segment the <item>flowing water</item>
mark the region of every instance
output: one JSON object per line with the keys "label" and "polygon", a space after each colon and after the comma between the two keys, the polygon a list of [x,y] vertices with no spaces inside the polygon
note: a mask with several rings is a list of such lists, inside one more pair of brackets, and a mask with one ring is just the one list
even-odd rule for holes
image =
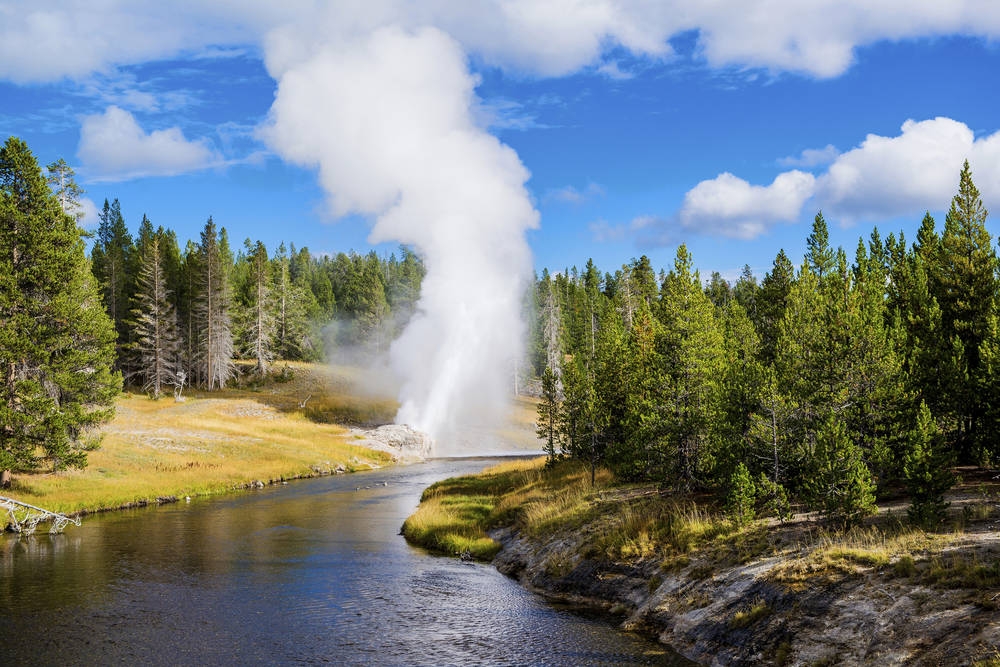
{"label": "flowing water", "polygon": [[0,536],[0,664],[144,664],[317,663],[350,664],[677,664],[677,658],[653,642],[618,631],[609,620],[551,604],[487,565],[463,563],[409,546],[398,533],[402,522],[416,507],[421,491],[435,480],[480,470],[489,460],[452,459],[355,474],[302,481],[234,495],[90,517],[61,535]]}

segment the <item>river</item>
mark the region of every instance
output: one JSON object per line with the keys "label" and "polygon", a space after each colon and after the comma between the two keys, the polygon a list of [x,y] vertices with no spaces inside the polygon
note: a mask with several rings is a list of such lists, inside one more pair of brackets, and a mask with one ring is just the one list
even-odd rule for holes
{"label": "river", "polygon": [[81,527],[69,526],[63,535],[0,536],[0,664],[166,664],[303,663],[430,665],[479,664],[677,664],[667,650],[646,639],[618,631],[610,620],[550,603],[488,566],[437,556],[407,544],[398,533],[403,520],[416,508],[422,489],[438,479],[477,471],[493,461],[484,459],[440,459],[421,464],[301,481],[232,495],[86,517]]}

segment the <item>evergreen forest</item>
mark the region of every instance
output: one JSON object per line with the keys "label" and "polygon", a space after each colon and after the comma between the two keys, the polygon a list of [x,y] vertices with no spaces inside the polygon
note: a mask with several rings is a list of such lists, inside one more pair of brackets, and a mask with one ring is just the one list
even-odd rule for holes
{"label": "evergreen forest", "polygon": [[770,270],[758,281],[748,266],[732,285],[715,272],[703,282],[685,245],[678,247],[673,266],[657,275],[646,256],[604,275],[593,264],[540,276],[533,295],[530,365],[541,378],[537,430],[551,461],[567,456],[610,468],[621,479],[656,482],[665,487],[716,494],[739,522],[763,513],[785,518],[794,506],[818,511],[835,523],[850,524],[874,512],[879,495],[904,489],[912,500],[911,519],[925,525],[937,524],[945,511],[944,493],[955,483],[954,466],[995,464],[1000,454],[1000,356],[998,265],[994,240],[985,227],[987,215],[967,162],[942,227],[927,213],[912,243],[901,233],[882,238],[877,229],[852,251],[831,247],[823,214],[817,213],[800,264],[779,250]]}
{"label": "evergreen forest", "polygon": [[104,202],[90,255],[92,272],[100,287],[106,310],[117,333],[116,362],[125,379],[158,396],[165,388],[188,384],[209,390],[223,388],[238,378],[237,359],[253,362],[242,369],[262,377],[268,373],[274,360],[325,360],[341,358],[360,363],[386,350],[412,314],[425,270],[419,258],[406,248],[385,258],[373,253],[312,256],[308,249],[282,244],[270,252],[260,240],[245,239],[235,251],[227,229],[208,218],[198,239],[188,240],[182,248],[174,231],[156,226],[144,215],[132,235],[116,200]]}

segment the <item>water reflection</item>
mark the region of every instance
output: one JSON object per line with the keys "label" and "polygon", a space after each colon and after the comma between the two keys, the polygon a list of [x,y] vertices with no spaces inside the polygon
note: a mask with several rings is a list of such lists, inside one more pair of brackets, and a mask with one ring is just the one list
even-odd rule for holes
{"label": "water reflection", "polygon": [[228,497],[92,517],[62,536],[0,537],[0,662],[102,664],[140,661],[151,664],[333,662],[341,664],[455,664],[459,663],[552,664],[670,663],[674,660],[654,643],[616,631],[607,621],[573,613],[549,604],[488,567],[431,556],[406,544],[398,534],[401,522],[416,506],[422,489],[436,479],[481,469],[488,461],[452,460],[353,475],[312,480]]}

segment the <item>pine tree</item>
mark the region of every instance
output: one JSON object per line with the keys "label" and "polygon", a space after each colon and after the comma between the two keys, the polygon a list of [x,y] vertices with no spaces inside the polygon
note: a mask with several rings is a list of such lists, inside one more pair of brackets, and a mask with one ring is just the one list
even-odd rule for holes
{"label": "pine tree", "polygon": [[872,246],[878,249],[874,257],[868,255],[864,243],[859,241],[851,285],[836,295],[836,299],[844,299],[848,306],[844,310],[844,349],[837,353],[838,374],[842,376],[848,405],[844,412],[855,439],[879,477],[886,477],[889,470],[896,467],[894,458],[904,445],[900,434],[907,429],[912,402],[911,393],[907,391],[903,369],[904,328],[898,319],[889,316],[885,297],[886,267],[881,253],[882,245],[875,234]]}
{"label": "pine tree", "polygon": [[756,489],[749,470],[745,464],[739,463],[731,474],[729,481],[729,494],[727,498],[727,509],[729,514],[739,527],[753,521],[755,514]]}
{"label": "pine tree", "polygon": [[33,471],[46,461],[55,470],[86,465],[86,452],[100,442],[94,428],[112,418],[114,401],[121,388],[121,376],[113,372],[114,330],[101,306],[98,289],[88,269],[82,238],[74,218],[63,211],[59,199],[51,193],[35,158],[21,139],[9,138],[0,151],[0,471]]}
{"label": "pine tree", "polygon": [[733,289],[733,296],[735,300],[746,312],[752,322],[758,322],[758,310],[760,294],[760,287],[749,265],[744,265],[742,272]]}
{"label": "pine tree", "polygon": [[541,398],[537,408],[536,433],[538,438],[542,441],[548,464],[553,464],[557,460],[556,446],[559,436],[559,420],[560,408],[556,386],[555,376],[550,368],[546,368],[542,376],[542,389]]}
{"label": "pine tree", "polygon": [[[318,315],[319,310],[308,284],[310,279],[302,265],[308,262],[308,250],[300,252],[289,255],[283,242],[279,247],[272,261],[273,283],[274,350],[277,357],[285,360],[309,358],[315,355],[316,347],[309,324],[311,314]],[[353,272],[348,296],[344,301],[356,326],[355,341],[366,341],[377,350],[383,347],[383,323],[389,312],[376,255],[370,253],[361,272]]]}
{"label": "pine tree", "polygon": [[804,483],[804,494],[811,509],[822,511],[827,519],[847,525],[855,523],[864,517],[875,513],[875,486],[868,468],[863,461],[861,450],[852,440],[843,421],[831,415],[824,421],[817,434],[815,450],[810,459],[810,469]]}
{"label": "pine tree", "polygon": [[661,310],[663,334],[661,347],[666,381],[661,392],[664,402],[662,413],[665,417],[669,438],[678,449],[671,460],[682,483],[689,487],[702,482],[697,478],[707,461],[711,436],[717,419],[720,383],[722,376],[723,344],[721,330],[714,315],[714,307],[702,290],[698,273],[692,271],[692,260],[684,244],[678,248],[673,268],[664,283]]}
{"label": "pine tree", "polygon": [[663,391],[668,380],[664,373],[664,364],[660,348],[663,337],[663,327],[641,300],[636,306],[631,329],[624,333],[625,341],[621,372],[624,383],[624,409],[621,415],[620,434],[615,453],[618,474],[629,479],[654,479],[665,483],[672,481],[677,472],[676,444],[668,429],[673,425],[665,411]]}
{"label": "pine tree", "polygon": [[177,309],[180,329],[182,334],[183,367],[189,384],[203,384],[202,367],[198,362],[200,326],[198,308],[200,281],[201,275],[198,246],[190,239],[186,244],[180,267],[180,279],[177,302]]}
{"label": "pine tree", "polygon": [[227,250],[221,242],[214,223],[210,216],[202,232],[198,252],[199,284],[194,310],[198,342],[198,358],[200,362],[202,382],[207,389],[223,388],[234,372],[233,357],[233,342],[230,317],[230,305],[229,266],[227,260]]}
{"label": "pine tree", "polygon": [[909,436],[909,446],[903,464],[903,474],[911,500],[911,506],[908,511],[911,521],[931,529],[940,522],[948,505],[944,500],[944,494],[955,484],[955,477],[952,471],[952,459],[941,433],[926,404],[921,402],[916,423]]}
{"label": "pine tree", "polygon": [[733,298],[733,292],[728,282],[724,279],[718,271],[713,271],[708,284],[705,288],[705,293],[709,300],[719,309],[724,309]]}
{"label": "pine tree", "polygon": [[58,199],[61,211],[72,216],[78,225],[84,215],[79,201],[84,192],[75,182],[75,171],[61,158],[46,167],[49,175],[47,180],[52,189],[53,195]]}
{"label": "pine tree", "polygon": [[725,482],[738,464],[747,461],[751,462],[753,472],[760,471],[771,462],[771,440],[766,429],[760,428],[767,371],[759,359],[759,338],[750,320],[742,306],[733,301],[723,310],[724,342],[723,379],[720,385],[720,402],[718,416],[714,427],[717,450],[713,458],[717,469],[715,479]]}
{"label": "pine tree", "polygon": [[136,374],[141,377],[143,390],[151,392],[154,399],[160,396],[165,385],[179,385],[181,347],[177,326],[176,315],[167,286],[160,249],[160,238],[154,234],[149,241],[143,243],[144,249],[138,281],[138,289],[134,299],[136,306],[133,311],[134,346],[132,350],[135,357]]}
{"label": "pine tree", "polygon": [[829,235],[827,225],[821,211],[815,215],[812,231],[807,240],[807,251],[806,258],[812,271],[821,283],[825,276],[835,268],[835,254],[829,243]]}
{"label": "pine tree", "polygon": [[779,326],[774,367],[774,387],[765,404],[774,406],[770,416],[781,426],[781,416],[785,418],[781,435],[775,433],[776,440],[797,443],[797,451],[789,453],[788,469],[789,477],[797,480],[802,472],[799,464],[814,445],[817,430],[824,416],[831,411],[834,404],[843,406],[843,401],[833,395],[834,386],[831,373],[834,361],[826,328],[825,298],[819,287],[817,277],[804,262],[788,296],[786,310]]}
{"label": "pine tree", "polygon": [[[966,160],[960,176],[959,191],[952,201],[940,243],[939,259],[936,270],[944,334],[946,338],[955,337],[961,342],[962,356],[967,367],[951,380],[949,389],[955,397],[959,433],[955,436],[959,443],[961,462],[972,462],[974,448],[992,450],[997,432],[979,432],[986,410],[987,397],[981,395],[977,388],[983,380],[981,376],[980,349],[989,332],[989,320],[996,313],[997,277],[997,258],[985,223],[988,213],[972,180],[971,171]],[[961,381],[966,374],[971,382]]]}
{"label": "pine tree", "polygon": [[596,348],[592,370],[594,397],[594,415],[595,427],[602,454],[621,475],[626,476],[635,472],[627,436],[629,418],[629,406],[633,392],[630,387],[632,362],[629,352],[630,343],[625,332],[623,320],[615,308],[605,308],[597,332]]}
{"label": "pine tree", "polygon": [[133,241],[120,210],[120,203],[116,199],[109,205],[106,199],[100,218],[96,240],[92,253],[92,270],[103,290],[104,305],[114,324],[117,335],[117,359],[119,367],[123,368],[122,362],[128,358],[126,352],[129,342],[130,331],[127,324],[131,307],[130,299],[134,291],[131,278],[136,275],[135,249]]}
{"label": "pine tree", "polygon": [[248,242],[249,254],[247,258],[249,272],[248,277],[248,300],[243,311],[243,347],[245,354],[255,362],[255,371],[260,378],[267,374],[270,364],[274,357],[274,343],[275,331],[271,273],[267,251],[263,243],[259,241],[251,247]]}
{"label": "pine tree", "polygon": [[569,357],[563,360],[562,369],[560,374],[563,398],[558,417],[558,437],[562,452],[574,457],[581,458],[583,446],[586,436],[587,410],[587,388],[586,375],[578,357]]}
{"label": "pine tree", "polygon": [[780,324],[784,316],[788,298],[795,279],[795,268],[782,249],[775,258],[772,269],[762,281],[758,299],[759,305],[756,311],[757,315],[753,320],[761,340],[760,355],[764,364],[773,364],[776,357]]}

